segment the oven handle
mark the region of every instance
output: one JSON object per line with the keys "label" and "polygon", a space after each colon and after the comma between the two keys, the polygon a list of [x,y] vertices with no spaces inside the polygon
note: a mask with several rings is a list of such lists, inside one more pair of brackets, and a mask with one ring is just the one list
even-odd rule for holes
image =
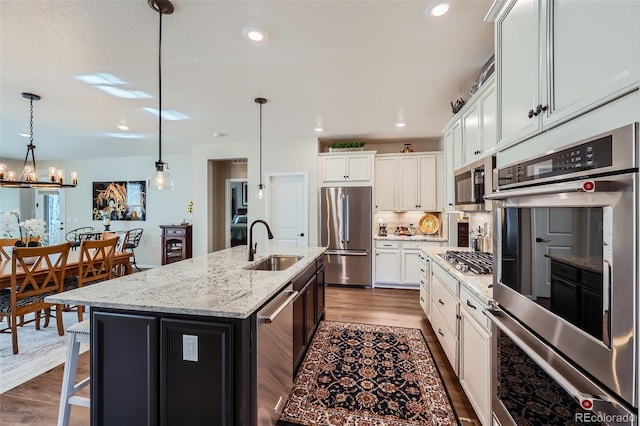
{"label": "oven handle", "polygon": [[470,200],[471,204],[476,202],[475,191],[475,170],[471,168],[470,173],[470,182],[471,188],[470,196],[471,194]]}
{"label": "oven handle", "polygon": [[[484,198],[488,200],[501,200],[509,198],[522,197],[537,195],[552,194],[572,192],[609,192],[617,190],[617,185],[611,181],[602,181],[581,180],[575,181],[549,184],[525,188],[510,189],[502,190],[485,195]],[[591,190],[591,184],[593,185]]]}
{"label": "oven handle", "polygon": [[[606,396],[594,395],[582,392],[570,382],[555,368],[545,359],[519,337],[516,334],[508,323],[509,319],[503,320],[501,317],[505,315],[503,311],[499,308],[496,302],[490,300],[489,307],[485,311],[490,320],[515,343],[518,345],[521,350],[535,362],[575,399],[582,408],[591,411],[607,414],[627,416],[632,414],[621,405]],[[527,330],[522,327],[521,331],[542,345],[545,345],[536,337]]]}

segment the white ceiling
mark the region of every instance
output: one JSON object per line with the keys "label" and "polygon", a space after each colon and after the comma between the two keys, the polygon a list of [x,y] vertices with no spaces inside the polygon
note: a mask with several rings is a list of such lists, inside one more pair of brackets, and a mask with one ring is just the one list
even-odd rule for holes
{"label": "white ceiling", "polygon": [[[493,24],[482,22],[491,0],[455,0],[449,13],[438,20],[424,15],[429,1],[214,1],[174,0],[175,12],[163,18],[162,75],[163,109],[175,109],[190,116],[190,120],[162,122],[163,153],[190,152],[191,143],[228,143],[257,140],[259,109],[253,98],[266,97],[269,101],[263,108],[263,141],[293,142],[318,138],[396,138],[437,137],[451,115],[449,103],[466,93],[493,51]],[[29,104],[20,92],[34,92],[43,98],[34,104],[34,139],[37,160],[126,155],[157,155],[158,119],[141,108],[158,106],[158,16],[144,0],[0,1],[0,158],[23,159],[28,139],[17,135],[29,128]],[[77,79],[78,75],[109,72],[127,83],[123,88],[146,91],[154,98],[132,100],[113,97]],[[243,37],[242,29],[251,26],[264,28],[270,36],[263,46],[250,45]],[[106,135],[124,120],[132,132],[146,135],[140,139],[124,139]],[[406,128],[396,128],[395,122],[405,120]],[[216,132],[228,135],[219,139],[213,136]],[[313,130],[322,124],[323,132]]]}

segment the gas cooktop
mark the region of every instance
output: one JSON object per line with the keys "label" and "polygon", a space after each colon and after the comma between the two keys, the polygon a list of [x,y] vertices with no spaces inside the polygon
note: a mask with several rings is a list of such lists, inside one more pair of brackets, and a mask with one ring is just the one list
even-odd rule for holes
{"label": "gas cooktop", "polygon": [[468,273],[468,272],[481,275],[493,274],[493,256],[491,253],[468,251],[462,251],[450,250],[440,254],[440,256],[461,272]]}

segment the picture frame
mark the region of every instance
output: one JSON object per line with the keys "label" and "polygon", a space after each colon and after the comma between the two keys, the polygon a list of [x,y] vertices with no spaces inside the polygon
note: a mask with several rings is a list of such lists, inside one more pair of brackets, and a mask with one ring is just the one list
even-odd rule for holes
{"label": "picture frame", "polygon": [[248,204],[248,182],[243,182],[242,185],[242,197],[241,201],[243,206],[247,206]]}
{"label": "picture frame", "polygon": [[106,181],[104,182],[93,182],[92,215],[92,220],[101,220],[108,218],[112,221],[116,220],[135,221],[146,221],[146,181]]}

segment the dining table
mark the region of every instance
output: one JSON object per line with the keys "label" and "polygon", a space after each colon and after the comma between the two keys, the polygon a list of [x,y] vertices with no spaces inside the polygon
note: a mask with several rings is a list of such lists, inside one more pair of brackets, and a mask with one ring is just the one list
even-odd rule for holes
{"label": "dining table", "polygon": [[[128,252],[119,252],[114,254],[113,266],[114,268],[122,266],[123,274],[126,275],[132,273],[132,267],[130,261],[131,256],[133,256],[132,252],[126,251]],[[5,259],[0,262],[0,289],[11,287],[12,263],[11,259]],[[69,251],[68,257],[66,262],[65,277],[76,276],[78,273],[80,262],[80,251]],[[41,267],[42,272],[47,272],[47,267],[44,261]],[[22,272],[22,268],[18,266],[18,273]]]}

